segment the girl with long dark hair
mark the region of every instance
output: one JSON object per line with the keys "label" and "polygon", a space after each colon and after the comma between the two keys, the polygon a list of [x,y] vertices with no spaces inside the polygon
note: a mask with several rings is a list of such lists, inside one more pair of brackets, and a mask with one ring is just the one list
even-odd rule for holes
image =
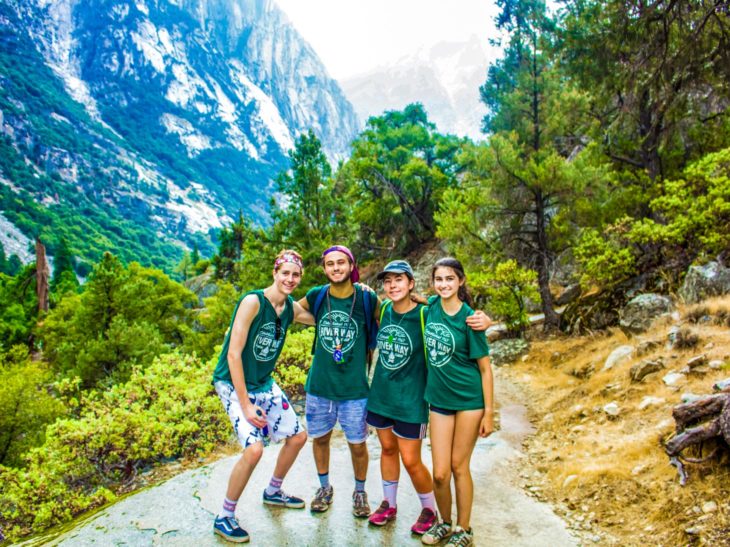
{"label": "girl with long dark hair", "polygon": [[[455,258],[444,258],[436,262],[432,270],[431,281],[438,297],[430,306],[425,328],[425,340],[428,370],[425,398],[430,406],[430,429],[435,497],[441,518],[422,537],[423,544],[436,544],[449,537],[447,545],[465,547],[473,545],[473,534],[469,524],[473,500],[473,483],[469,467],[471,458],[478,436],[486,437],[494,431],[494,413],[493,380],[489,357],[489,348],[485,334],[465,327],[465,319],[474,313],[463,267]],[[451,482],[454,477],[457,511],[456,525],[452,526],[451,511],[452,503]]]}

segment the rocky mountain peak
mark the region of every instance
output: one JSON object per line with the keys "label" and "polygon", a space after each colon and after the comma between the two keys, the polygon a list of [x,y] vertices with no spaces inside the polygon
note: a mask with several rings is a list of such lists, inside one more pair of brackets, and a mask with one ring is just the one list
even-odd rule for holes
{"label": "rocky mountain peak", "polygon": [[[10,0],[6,5],[4,31],[17,46],[0,48],[4,67],[32,58],[35,71],[4,70],[0,76],[16,80],[0,92],[0,108],[5,120],[0,130],[11,139],[11,147],[41,175],[58,178],[66,184],[63,188],[25,187],[27,201],[35,204],[72,203],[74,192],[115,209],[126,219],[135,218],[163,237],[189,247],[192,233],[218,228],[242,210],[264,223],[273,178],[288,165],[287,154],[299,134],[312,128],[331,159],[344,157],[358,128],[354,110],[310,46],[301,38],[284,13],[270,0]],[[34,89],[40,101],[28,101],[28,89]],[[69,132],[84,136],[81,141],[68,138]],[[30,152],[19,146],[20,140],[31,144]],[[10,184],[18,184],[3,172]],[[56,77],[59,83],[45,84]]]}

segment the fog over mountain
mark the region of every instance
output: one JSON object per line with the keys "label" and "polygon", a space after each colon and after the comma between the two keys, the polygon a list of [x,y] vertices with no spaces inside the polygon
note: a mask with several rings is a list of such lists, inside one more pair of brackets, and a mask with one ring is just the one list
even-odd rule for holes
{"label": "fog over mountain", "polygon": [[377,68],[351,78],[343,79],[340,83],[348,98],[352,102],[363,126],[369,116],[380,115],[384,110],[401,109],[411,102],[421,102],[425,107],[431,120],[437,125],[439,131],[477,139],[485,138],[481,131],[481,121],[487,110],[479,98],[479,87],[484,83],[489,62],[485,47],[476,35],[463,42],[442,42],[402,58],[395,63]]}

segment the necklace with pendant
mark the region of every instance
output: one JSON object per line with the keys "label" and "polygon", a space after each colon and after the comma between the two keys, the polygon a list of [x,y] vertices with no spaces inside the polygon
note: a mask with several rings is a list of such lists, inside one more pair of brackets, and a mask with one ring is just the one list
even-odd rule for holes
{"label": "necklace with pendant", "polygon": [[[397,327],[399,327],[405,317],[411,310],[409,310],[402,314],[400,319],[397,324],[394,325]],[[393,312],[393,305],[391,304],[389,311],[389,320],[390,325],[393,325],[393,320],[392,316]],[[391,329],[391,333],[388,336],[388,343],[392,344],[394,340],[394,336]]]}
{"label": "necklace with pendant", "polygon": [[[344,363],[344,355],[342,349],[342,345],[338,335],[335,335],[334,342],[335,342],[333,354],[332,353],[334,362],[340,364]],[[326,295],[327,302],[328,316],[330,327],[333,333],[335,332],[332,319],[331,308],[330,293],[328,288]],[[350,323],[353,313],[357,295],[357,291],[355,290],[352,297],[352,302],[346,325],[346,328],[349,328]]]}

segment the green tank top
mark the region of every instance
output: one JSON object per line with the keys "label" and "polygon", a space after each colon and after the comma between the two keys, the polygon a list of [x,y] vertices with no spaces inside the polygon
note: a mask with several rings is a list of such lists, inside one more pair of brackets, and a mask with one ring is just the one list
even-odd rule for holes
{"label": "green tank top", "polygon": [[[366,326],[362,293],[357,287],[350,297],[342,299],[329,296],[329,306],[326,296],[320,307],[316,319],[317,339],[312,364],[306,380],[305,392],[332,400],[352,400],[366,398],[368,394],[367,370],[366,363],[367,357]],[[323,286],[317,286],[309,290],[306,296],[310,311],[314,309],[315,300]],[[341,363],[335,362],[333,355],[338,345],[344,358]]]}
{"label": "green tank top", "polygon": [[428,422],[428,406],[424,399],[427,371],[424,350],[421,309],[425,312],[427,308],[420,304],[405,314],[399,314],[392,309],[392,303],[388,302],[384,306],[377,339],[378,349],[378,359],[376,364],[367,405],[368,410],[389,418],[405,422],[422,424]]}
{"label": "green tank top", "polygon": [[284,309],[279,317],[281,323],[280,334],[277,340],[276,331],[277,314],[272,305],[264,295],[263,290],[256,290],[245,294],[239,301],[234,309],[230,323],[213,377],[213,382],[220,381],[232,382],[231,378],[227,356],[230,343],[231,330],[238,310],[243,299],[250,294],[254,294],[258,297],[260,306],[257,314],[250,326],[245,344],[241,354],[246,385],[248,392],[256,392],[263,391],[269,388],[273,381],[271,375],[284,344],[288,328],[293,320],[293,299],[288,295]]}

